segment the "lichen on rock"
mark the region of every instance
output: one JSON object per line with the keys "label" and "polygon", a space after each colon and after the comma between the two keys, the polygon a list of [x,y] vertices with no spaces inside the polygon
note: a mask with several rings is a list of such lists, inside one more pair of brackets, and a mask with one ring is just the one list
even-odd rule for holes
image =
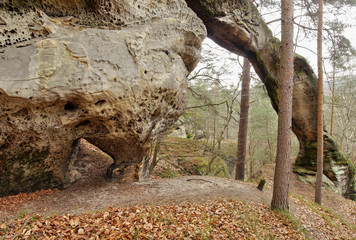
{"label": "lichen on rock", "polygon": [[166,130],[183,112],[186,104],[187,84],[186,77],[199,61],[201,43],[206,35],[205,27],[199,18],[189,9],[184,1],[164,1],[160,2],[147,0],[132,1],[124,0],[96,1],[51,0],[31,1],[13,0],[0,3],[0,17],[5,24],[0,24],[0,31],[4,33],[0,38],[0,143],[0,196],[21,191],[27,191],[62,185],[69,181],[67,177],[73,175],[71,181],[77,179],[70,170],[70,157],[78,139],[84,138],[98,146],[114,159],[114,163],[108,170],[107,179],[114,182],[129,181],[137,181],[142,160],[148,148],[157,135]]}

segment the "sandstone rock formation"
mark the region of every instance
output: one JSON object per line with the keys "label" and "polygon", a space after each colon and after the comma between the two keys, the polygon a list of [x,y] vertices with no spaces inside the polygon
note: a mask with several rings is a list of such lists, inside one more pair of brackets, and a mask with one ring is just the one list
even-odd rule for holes
{"label": "sandstone rock formation", "polygon": [[[273,37],[251,0],[215,0],[159,0],[106,0],[1,0],[0,8],[0,195],[61,185],[71,180],[76,180],[79,176],[71,167],[75,161],[76,141],[83,137],[101,148],[114,158],[114,164],[108,169],[107,178],[112,181],[134,181],[138,179],[139,167],[147,149],[153,139],[175,121],[184,109],[186,98],[186,76],[195,66],[199,58],[201,42],[205,36],[205,23],[209,37],[228,50],[247,57],[266,86],[274,108],[278,111],[279,55],[279,40]],[[295,56],[295,80],[293,109],[293,130],[300,143],[300,150],[295,167],[296,173],[312,175],[316,168],[316,77],[304,57]],[[325,161],[324,174],[335,186],[341,194],[350,198],[356,199],[355,170],[340,150],[335,140],[325,133]],[[204,23],[188,8],[187,3]]]}
{"label": "sandstone rock formation", "polygon": [[139,0],[135,1],[123,0],[92,1],[82,0],[6,0],[0,2],[0,180],[0,196],[13,193],[57,186],[78,178],[71,168],[75,159],[75,145],[78,139],[85,138],[110,155],[114,160],[114,164],[108,169],[107,178],[115,182],[138,180],[139,168],[147,149],[154,138],[170,126],[183,113],[186,103],[187,76],[199,61],[201,42],[206,36],[206,30],[201,20],[187,6],[183,0],[169,1]]}
{"label": "sandstone rock formation", "polygon": [[[279,80],[280,44],[279,40],[273,37],[271,32],[262,19],[258,11],[251,0],[243,0],[239,1],[233,0],[224,1],[192,0],[185,0],[188,4],[204,22],[207,28],[208,36],[221,46],[234,53],[248,57],[258,75],[265,85],[274,108],[278,112]],[[316,167],[316,150],[317,146],[316,142],[317,118],[317,79],[307,60],[300,56],[296,55],[295,60],[294,95],[293,104],[293,131],[299,140],[300,146],[300,150],[295,165],[294,171],[300,174],[301,179],[308,172],[308,175],[315,175]],[[344,196],[356,200],[356,185],[355,170],[349,160],[344,156],[335,140],[325,132],[324,135],[324,146],[325,152],[324,163],[324,175],[331,180],[340,193]],[[304,171],[306,168],[313,171]]]}

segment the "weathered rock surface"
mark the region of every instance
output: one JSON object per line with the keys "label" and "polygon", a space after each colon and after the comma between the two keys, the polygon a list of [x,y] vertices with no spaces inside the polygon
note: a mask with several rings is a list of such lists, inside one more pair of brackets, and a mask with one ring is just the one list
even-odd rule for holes
{"label": "weathered rock surface", "polygon": [[0,3],[0,109],[0,196],[17,192],[57,186],[77,179],[81,175],[71,170],[75,156],[75,143],[80,138],[85,138],[109,154],[114,160],[114,164],[108,169],[107,178],[112,181],[137,181],[140,165],[148,147],[156,135],[166,130],[183,113],[186,103],[187,76],[199,60],[201,43],[206,35],[205,27],[199,18],[189,9],[184,1],[123,0],[93,1],[75,0],[39,0],[35,1],[11,0]]}
{"label": "weathered rock surface", "polygon": [[[276,111],[278,111],[279,99],[279,91],[280,41],[273,37],[272,33],[262,19],[257,9],[251,0],[243,0],[239,1],[233,0],[224,1],[194,0],[185,0],[188,4],[197,14],[203,21],[207,28],[208,36],[221,46],[234,53],[248,57],[258,75],[265,85],[273,106]],[[303,57],[295,55],[295,66],[292,128],[298,139],[300,144],[300,150],[295,164],[300,167],[316,171],[316,152],[317,146],[316,141],[317,121],[317,79],[311,67]],[[356,185],[355,170],[349,160],[344,156],[335,140],[325,132],[324,135],[324,150],[325,154],[324,161],[324,175],[328,177],[343,196],[356,200]],[[297,173],[299,168],[295,168]]]}
{"label": "weathered rock surface", "polygon": [[[205,29],[200,19],[187,7],[186,2],[203,21],[208,30],[209,37],[228,50],[247,57],[266,86],[274,108],[278,111],[279,78],[279,41],[273,37],[251,0],[235,1],[181,0],[169,1],[139,0],[135,1],[123,0],[61,0],[2,0],[0,4],[0,137],[0,195],[54,186],[75,180],[81,175],[70,167],[75,159],[75,143],[81,136],[100,147],[114,158],[114,164],[108,169],[107,178],[113,181],[134,181],[138,179],[140,164],[151,141],[177,119],[184,109],[186,98],[186,76],[195,66],[199,58],[201,41],[205,36]],[[295,79],[293,109],[293,130],[300,142],[300,151],[295,166],[316,171],[316,77],[306,60],[299,56],[295,57]],[[324,175],[328,177],[342,195],[356,200],[355,170],[342,153],[335,140],[325,133],[325,158]]]}

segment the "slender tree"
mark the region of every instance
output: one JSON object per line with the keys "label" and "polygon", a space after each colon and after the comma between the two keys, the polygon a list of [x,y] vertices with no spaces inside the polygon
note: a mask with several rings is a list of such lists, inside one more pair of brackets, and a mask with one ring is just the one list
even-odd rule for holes
{"label": "slender tree", "polygon": [[155,144],[153,158],[150,166],[149,167],[149,175],[151,175],[154,169],[158,162],[158,156],[161,146],[162,136],[161,136],[159,137],[158,137]]}
{"label": "slender tree", "polygon": [[278,127],[277,150],[276,163],[274,179],[273,198],[270,206],[274,209],[289,209],[289,203],[288,198],[291,162],[290,156],[291,150],[291,137],[292,115],[293,83],[294,68],[293,35],[293,22],[294,0],[282,0],[282,31],[281,50],[280,83],[279,105],[278,118]]}
{"label": "slender tree", "polygon": [[333,136],[333,128],[334,114],[335,98],[335,82],[336,68],[334,63],[333,62],[332,79],[332,89],[331,104],[331,108],[330,125],[330,135]]}
{"label": "slender tree", "polygon": [[316,176],[315,197],[315,202],[321,205],[322,193],[322,186],[323,164],[323,76],[322,41],[323,16],[323,0],[319,0],[318,17],[318,23],[317,46],[317,53],[318,59],[317,57],[318,73],[318,90],[317,125],[317,172]]}
{"label": "slender tree", "polygon": [[249,99],[250,77],[250,63],[248,59],[244,58],[243,66],[243,70],[241,78],[242,84],[241,92],[240,113],[239,129],[238,136],[237,160],[236,165],[236,169],[235,180],[244,180],[245,172],[246,152],[247,138],[249,107]]}

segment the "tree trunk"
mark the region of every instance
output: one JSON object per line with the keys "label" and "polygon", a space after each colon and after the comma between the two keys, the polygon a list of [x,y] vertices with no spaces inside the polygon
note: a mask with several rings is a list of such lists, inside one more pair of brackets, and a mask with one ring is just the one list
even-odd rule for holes
{"label": "tree trunk", "polygon": [[[226,139],[229,139],[229,125],[227,125],[226,130],[226,137],[225,135]],[[229,116],[229,107],[227,104],[226,108],[227,106],[227,114],[226,118],[230,117]]]}
{"label": "tree trunk", "polygon": [[250,63],[248,59],[244,57],[243,68],[243,72],[241,77],[242,83],[241,93],[240,112],[239,130],[238,135],[237,158],[235,180],[244,180],[245,173],[246,151],[247,137],[248,123],[249,99],[250,77]]}
{"label": "tree trunk", "polygon": [[281,52],[280,83],[279,108],[278,115],[278,127],[277,150],[276,163],[274,179],[273,195],[271,205],[272,209],[289,209],[289,203],[288,198],[291,162],[290,158],[291,146],[292,109],[293,93],[294,58],[293,45],[293,8],[294,10],[293,0],[282,0],[282,33]]}
{"label": "tree trunk", "polygon": [[216,136],[216,114],[214,114],[214,118],[213,119],[214,122],[213,125],[214,123],[213,128],[213,142],[212,140],[213,148],[213,152],[215,150],[215,146]]}
{"label": "tree trunk", "polygon": [[150,173],[149,169],[150,165],[149,165],[151,157],[152,151],[152,145],[151,148],[146,155],[143,162],[141,173],[140,180],[142,179],[146,180],[150,178]]}
{"label": "tree trunk", "polygon": [[221,146],[221,142],[223,138],[223,136],[231,120],[233,112],[233,106],[235,101],[237,97],[237,95],[232,99],[231,104],[230,108],[227,103],[228,109],[228,115],[225,124],[222,128],[221,132],[217,132],[220,134],[217,137],[217,141],[218,149],[216,150],[214,150],[215,149],[213,145],[213,148],[213,155],[210,160],[207,168],[206,175],[207,175],[210,173],[212,164],[218,155],[218,151],[219,151]]}
{"label": "tree trunk", "polygon": [[207,137],[206,135],[209,144],[210,140],[210,118],[208,118],[207,123],[206,131],[207,133]]}
{"label": "tree trunk", "polygon": [[153,170],[157,164],[158,162],[158,154],[160,150],[161,144],[161,137],[157,137],[159,138],[157,139],[155,145],[154,152],[151,164],[149,168],[149,175],[151,175],[152,171],[153,173]]}
{"label": "tree trunk", "polygon": [[333,64],[333,68],[332,85],[332,90],[331,105],[331,109],[330,126],[330,136],[333,136],[333,127],[334,113],[334,109],[335,93],[335,76],[336,72],[335,74],[336,69],[335,68],[335,64]]}
{"label": "tree trunk", "polygon": [[323,0],[319,0],[318,17],[318,29],[317,44],[318,78],[318,106],[317,110],[318,114],[317,119],[317,172],[316,176],[315,197],[315,202],[321,205],[322,193],[322,187],[323,165],[323,66],[322,59],[323,61],[322,50],[322,40],[323,18]]}
{"label": "tree trunk", "polygon": [[197,113],[198,112],[194,111],[194,138],[198,137],[197,136]]}
{"label": "tree trunk", "polygon": [[220,130],[219,125],[219,117],[217,117],[216,120],[216,136],[217,150],[220,150],[221,146],[222,135],[218,134],[220,133],[219,128]]}
{"label": "tree trunk", "polygon": [[270,139],[269,138],[269,126],[267,118],[266,120],[266,133],[268,146],[269,152],[269,157],[270,163],[273,163],[273,147]]}
{"label": "tree trunk", "polygon": [[[259,154],[260,158],[259,156],[260,162],[260,167],[261,169],[264,165],[264,157],[260,157],[262,156],[262,152],[264,152],[265,155],[266,153],[266,147],[262,148],[263,144],[263,142],[260,138],[259,143]],[[262,150],[263,148],[264,150],[264,151]]]}
{"label": "tree trunk", "polygon": [[254,139],[253,140],[252,135],[250,135],[249,138],[249,162],[246,158],[246,166],[247,170],[246,173],[246,177],[248,180],[251,176],[252,178],[252,173],[251,168],[252,170],[252,164],[254,153],[254,141],[253,143]]}

